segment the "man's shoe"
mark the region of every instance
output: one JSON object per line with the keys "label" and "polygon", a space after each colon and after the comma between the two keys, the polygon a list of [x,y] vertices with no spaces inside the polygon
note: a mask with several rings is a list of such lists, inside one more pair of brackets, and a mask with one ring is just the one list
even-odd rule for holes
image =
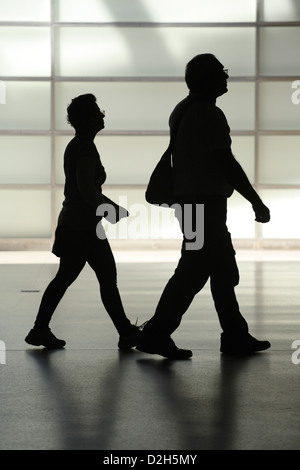
{"label": "man's shoe", "polygon": [[222,353],[234,355],[247,355],[251,354],[268,349],[272,346],[269,341],[260,341],[248,334],[244,337],[239,337],[234,339],[223,333],[221,335],[221,343],[220,350]]}
{"label": "man's shoe", "polygon": [[169,359],[174,360],[185,360],[190,358],[193,354],[191,350],[180,349],[175,345],[174,341],[170,338],[166,339],[165,341],[155,342],[145,338],[141,337],[137,345],[136,349],[142,352],[145,352],[151,354],[157,354]]}
{"label": "man's shoe", "polygon": [[143,328],[147,322],[146,322],[139,326],[135,325],[137,324],[131,326],[131,328],[129,332],[124,335],[120,335],[119,338],[118,345],[119,349],[125,350],[129,350],[137,345],[140,336]]}
{"label": "man's shoe", "polygon": [[26,342],[31,345],[38,346],[43,346],[49,349],[57,349],[62,348],[65,346],[66,342],[63,340],[56,338],[54,334],[51,332],[50,328],[46,330],[40,330],[32,329],[29,333],[25,339]]}

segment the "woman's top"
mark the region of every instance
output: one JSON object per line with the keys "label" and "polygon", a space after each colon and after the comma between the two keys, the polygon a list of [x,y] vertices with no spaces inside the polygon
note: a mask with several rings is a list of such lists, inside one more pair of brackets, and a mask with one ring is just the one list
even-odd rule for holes
{"label": "woman's top", "polygon": [[97,207],[104,202],[102,194],[102,186],[106,179],[106,175],[105,170],[101,162],[100,157],[94,142],[84,137],[76,135],[69,143],[66,148],[64,155],[64,165],[65,181],[63,206],[58,219],[58,226],[73,230],[95,230],[97,221],[96,212]]}

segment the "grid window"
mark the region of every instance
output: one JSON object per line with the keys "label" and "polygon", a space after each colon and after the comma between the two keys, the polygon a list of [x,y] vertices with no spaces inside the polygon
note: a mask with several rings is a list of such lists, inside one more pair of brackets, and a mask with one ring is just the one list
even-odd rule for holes
{"label": "grid window", "polygon": [[55,71],[57,76],[64,77],[82,76],[101,77],[154,77],[158,76],[167,77],[182,77],[184,66],[187,61],[196,54],[203,52],[213,52],[225,63],[230,62],[230,74],[237,76],[253,76],[255,72],[255,28],[250,27],[244,28],[238,27],[232,28],[220,27],[216,28],[184,27],[128,27],[108,26],[106,27],[61,27],[55,29],[56,51]]}
{"label": "grid window", "polygon": [[[107,131],[169,131],[168,121],[170,113],[176,104],[188,95],[188,90],[184,82],[143,82],[60,82],[56,84],[56,121],[56,130],[71,130],[66,118],[66,108],[74,97],[84,93],[93,93],[97,97],[99,106],[106,110],[105,125]],[[254,84],[250,82],[241,83],[233,82],[229,85],[230,92],[220,99],[218,105],[225,111],[231,130],[254,130],[255,108],[255,97]]]}
{"label": "grid window", "polygon": [[144,199],[145,189],[152,170],[169,142],[169,116],[175,105],[189,93],[184,81],[184,66],[195,54],[212,51],[229,71],[228,93],[218,99],[217,104],[224,112],[231,130],[233,154],[246,172],[250,181],[271,210],[271,223],[262,225],[256,223],[251,205],[235,191],[228,204],[228,225],[233,237],[253,242],[254,246],[274,240],[300,240],[299,228],[291,213],[297,213],[300,196],[299,160],[300,136],[300,69],[298,45],[300,41],[300,5],[298,0],[188,0],[86,0],[0,0],[0,214],[1,218],[0,241],[10,239],[47,239],[50,248],[63,198],[63,156],[65,147],[75,132],[66,121],[66,109],[72,98],[84,93],[95,93],[100,107],[106,111],[105,128],[95,141],[107,172],[105,191],[114,199],[121,199],[132,208],[134,216],[129,226],[125,220],[119,227],[108,227],[109,236],[140,239],[181,237],[180,231],[167,214],[149,206]]}

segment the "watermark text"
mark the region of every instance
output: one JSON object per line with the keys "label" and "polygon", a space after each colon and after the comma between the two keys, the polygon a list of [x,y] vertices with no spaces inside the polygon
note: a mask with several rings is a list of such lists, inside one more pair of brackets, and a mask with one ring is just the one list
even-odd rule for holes
{"label": "watermark text", "polygon": [[296,80],[292,82],[292,86],[291,87],[296,90],[292,93],[291,97],[291,100],[294,105],[299,105],[300,103],[300,80]]}
{"label": "watermark text", "polygon": [[6,364],[6,346],[4,342],[5,341],[0,340],[0,364]]}
{"label": "watermark text", "polygon": [[291,358],[293,364],[298,365],[300,362],[300,340],[294,340],[291,347],[292,349],[296,349],[295,350],[292,355]]}
{"label": "watermark text", "polygon": [[[185,247],[186,250],[199,250],[203,247],[204,241],[204,204],[179,204],[155,206],[147,204],[140,204],[136,203],[128,206],[126,196],[119,196],[118,206],[108,203],[99,205],[96,211],[96,215],[102,217],[111,224],[108,228],[108,235],[110,239],[129,239],[133,240],[142,239],[180,238],[184,233]],[[96,232],[99,239],[106,239],[106,234],[101,221],[97,225]],[[123,208],[128,207],[128,212]]]}

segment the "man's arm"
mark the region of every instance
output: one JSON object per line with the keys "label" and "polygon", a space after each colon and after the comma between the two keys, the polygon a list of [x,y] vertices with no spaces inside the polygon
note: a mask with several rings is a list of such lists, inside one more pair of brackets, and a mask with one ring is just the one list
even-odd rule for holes
{"label": "man's arm", "polygon": [[234,157],[230,149],[221,149],[215,151],[214,154],[216,161],[224,176],[232,187],[242,195],[247,200],[251,203],[256,216],[255,220],[258,222],[265,223],[270,221],[270,211],[263,203],[256,191],[255,191],[248,178],[241,166]]}

